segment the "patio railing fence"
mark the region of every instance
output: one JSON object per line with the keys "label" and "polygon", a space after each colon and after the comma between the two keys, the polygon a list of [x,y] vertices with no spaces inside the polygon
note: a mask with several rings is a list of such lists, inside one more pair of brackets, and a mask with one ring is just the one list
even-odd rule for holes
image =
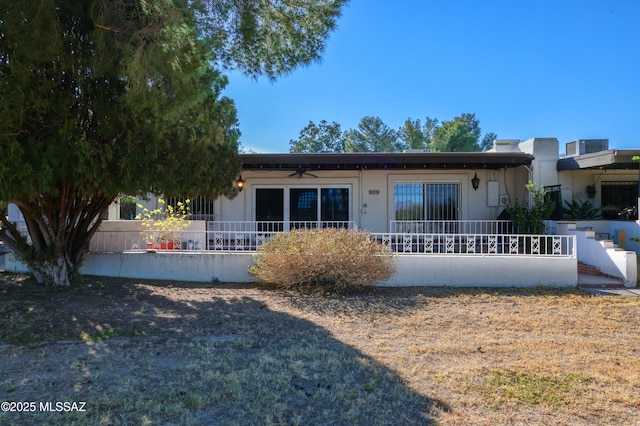
{"label": "patio railing fence", "polygon": [[406,220],[391,220],[389,229],[391,233],[414,233],[437,234],[508,234],[514,232],[511,220]]}
{"label": "patio railing fence", "polygon": [[[244,252],[255,251],[276,234],[298,228],[311,228],[335,226],[344,227],[353,227],[353,222],[209,222],[207,231],[180,231],[158,237],[157,231],[98,231],[90,242],[89,251],[95,252],[154,251],[201,251],[208,250],[217,251]],[[472,232],[465,233],[459,232],[390,232],[388,233],[371,233],[371,237],[378,241],[394,253],[407,254],[501,255],[568,256],[576,256],[576,238],[571,235],[526,235],[498,232],[494,233]],[[467,229],[465,224],[461,224],[457,229]]]}

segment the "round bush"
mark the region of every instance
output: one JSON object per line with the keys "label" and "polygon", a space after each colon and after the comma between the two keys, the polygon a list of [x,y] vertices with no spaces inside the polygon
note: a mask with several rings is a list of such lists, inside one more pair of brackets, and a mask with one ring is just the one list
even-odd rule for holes
{"label": "round bush", "polygon": [[254,257],[254,264],[248,271],[260,281],[284,288],[295,288],[311,290],[326,290],[340,292],[359,288],[389,279],[395,272],[395,256],[386,248],[376,241],[372,240],[369,233],[343,228],[327,228],[323,229],[301,229],[279,234],[263,245]]}

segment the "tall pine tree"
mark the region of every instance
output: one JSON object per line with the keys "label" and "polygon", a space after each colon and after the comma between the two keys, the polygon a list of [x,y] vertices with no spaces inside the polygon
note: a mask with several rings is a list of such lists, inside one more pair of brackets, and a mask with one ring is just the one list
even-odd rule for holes
{"label": "tall pine tree", "polygon": [[99,226],[109,206],[119,194],[148,192],[185,195],[234,196],[232,184],[242,167],[237,153],[239,133],[234,102],[221,94],[228,80],[221,72],[226,68],[238,68],[250,75],[265,75],[272,78],[320,58],[326,36],[334,27],[344,1],[313,2],[205,0],[0,0],[0,200],[16,204],[24,216],[29,235],[24,237],[0,210],[0,238],[29,265],[39,283],[68,286],[76,274],[86,245]]}

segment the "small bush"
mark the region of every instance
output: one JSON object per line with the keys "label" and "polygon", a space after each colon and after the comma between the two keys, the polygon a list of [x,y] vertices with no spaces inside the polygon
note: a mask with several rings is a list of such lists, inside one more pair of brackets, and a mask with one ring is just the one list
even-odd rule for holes
{"label": "small bush", "polygon": [[263,246],[254,257],[254,264],[248,271],[261,281],[285,288],[295,288],[316,291],[326,290],[340,292],[361,288],[391,278],[395,271],[395,256],[379,243],[371,239],[369,233],[346,229],[325,228],[327,229],[295,230],[277,235]]}

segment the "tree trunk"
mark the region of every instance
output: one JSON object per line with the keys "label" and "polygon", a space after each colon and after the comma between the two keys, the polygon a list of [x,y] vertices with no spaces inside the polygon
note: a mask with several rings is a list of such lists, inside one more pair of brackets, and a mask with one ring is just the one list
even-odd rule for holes
{"label": "tree trunk", "polygon": [[77,266],[72,264],[64,255],[60,253],[50,262],[44,261],[33,261],[31,267],[32,272],[37,282],[41,284],[49,284],[55,286],[59,286],[66,287],[70,286],[76,274]]}
{"label": "tree trunk", "polygon": [[29,236],[23,235],[14,223],[10,223],[4,215],[0,215],[0,239],[29,267],[38,283],[56,286],[69,286],[76,279],[86,245],[94,235],[102,221],[105,213],[115,197],[107,197],[102,194],[96,194],[89,196],[82,194],[74,188],[62,185],[59,195],[55,197],[42,195],[34,200],[12,200],[23,213]]}

